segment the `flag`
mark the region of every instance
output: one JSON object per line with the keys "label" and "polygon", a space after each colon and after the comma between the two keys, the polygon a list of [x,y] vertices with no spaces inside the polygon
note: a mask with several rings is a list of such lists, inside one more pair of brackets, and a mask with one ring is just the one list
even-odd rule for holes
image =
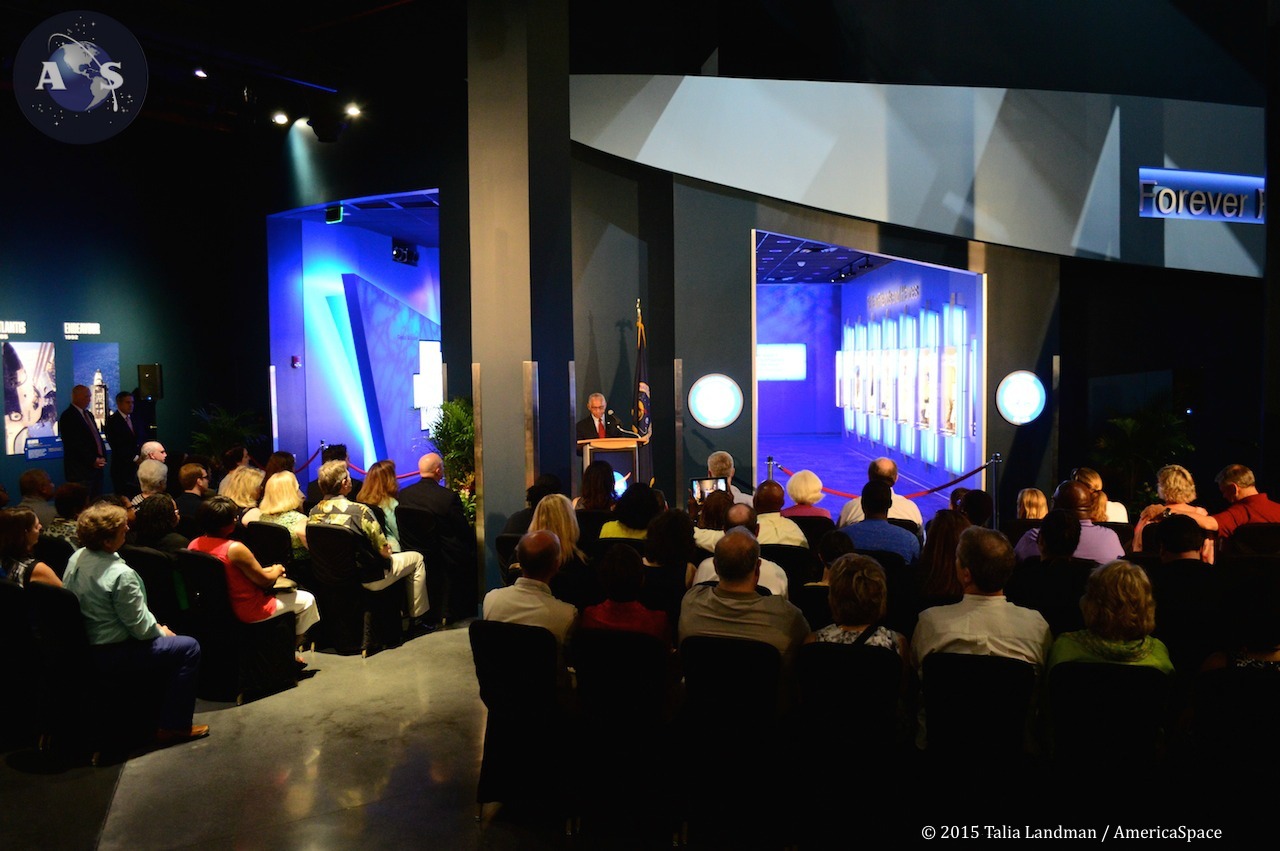
{"label": "flag", "polygon": [[647,358],[647,343],[644,326],[641,315],[639,299],[637,302],[637,350],[634,406],[633,411],[633,431],[642,438],[647,437],[651,428],[650,391],[648,381]]}

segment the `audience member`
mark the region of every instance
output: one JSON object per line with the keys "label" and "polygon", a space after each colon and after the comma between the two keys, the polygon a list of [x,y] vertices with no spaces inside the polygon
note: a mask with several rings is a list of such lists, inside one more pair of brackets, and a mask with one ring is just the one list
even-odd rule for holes
{"label": "audience member", "polygon": [[730,493],[736,503],[748,505],[753,505],[753,499],[751,495],[745,494],[733,483],[736,472],[735,462],[731,454],[721,449],[710,454],[707,461],[708,476],[716,478],[724,477],[727,481]]}
{"label": "audience member", "polygon": [[[788,578],[784,570],[777,564],[767,559],[760,559],[758,584],[774,595],[785,599],[788,595]],[[744,532],[754,539],[759,530],[754,509],[747,505],[735,502],[730,508],[727,514],[728,529],[725,536],[731,531],[736,529]],[[691,581],[692,586],[719,580],[714,556],[705,559],[699,564]]]}
{"label": "audience member", "polygon": [[147,495],[138,505],[136,511],[136,522],[127,536],[127,541],[133,545],[147,547],[165,552],[174,552],[186,548],[189,543],[188,539],[177,531],[179,518],[175,502],[167,493]]}
{"label": "audience member", "polygon": [[240,515],[237,522],[241,526],[258,519],[261,512],[258,506],[258,495],[262,487],[263,471],[257,467],[247,465],[236,468],[229,472],[220,485],[219,495],[230,499],[240,508]]}
{"label": "audience member", "polygon": [[512,514],[507,520],[501,534],[522,534],[528,530],[534,509],[544,496],[562,492],[563,488],[560,478],[553,474],[545,473],[539,475],[534,482],[526,491],[526,507]]}
{"label": "audience member", "polygon": [[1085,467],[1079,467],[1072,471],[1071,478],[1085,485],[1090,491],[1092,495],[1092,502],[1088,517],[1096,523],[1113,522],[1128,523],[1128,513],[1124,505],[1110,500],[1103,490],[1103,483],[1100,475],[1096,470]]}
{"label": "audience member", "polygon": [[1061,663],[1074,661],[1112,663],[1153,667],[1171,675],[1174,669],[1167,648],[1160,640],[1151,636],[1155,623],[1155,605],[1150,581],[1142,568],[1118,559],[1095,570],[1090,575],[1080,604],[1086,629],[1061,634],[1053,644],[1048,661],[1049,668]]}
{"label": "audience member", "polygon": [[285,451],[275,451],[268,458],[266,463],[263,467],[263,473],[262,482],[258,496],[258,501],[260,504],[265,488],[266,482],[276,473],[285,471],[293,473],[296,466],[296,458],[293,453]]}
{"label": "audience member", "polygon": [[1072,556],[1079,546],[1082,528],[1075,514],[1056,508],[1047,514],[1039,528],[1040,533],[1037,539],[1037,555],[1019,562],[1005,588],[1006,597],[1013,603],[1040,611],[1055,635],[1084,628],[1079,602],[1089,575],[1098,566],[1096,562]]}
{"label": "audience member", "polygon": [[632,547],[616,543],[600,558],[598,572],[604,595],[604,601],[583,609],[580,627],[584,629],[605,629],[637,632],[654,636],[670,647],[672,637],[667,612],[648,608],[639,601],[645,584],[647,572],[640,555]]}
{"label": "audience member", "polygon": [[832,623],[833,619],[828,599],[831,567],[840,557],[855,552],[852,540],[841,531],[834,529],[825,533],[818,541],[817,551],[823,566],[822,574],[813,580],[805,582],[799,589],[789,588],[789,599],[801,610],[810,626],[815,631]]}
{"label": "audience member", "polygon": [[394,461],[388,460],[379,460],[369,467],[366,478],[356,497],[356,501],[377,509],[374,513],[382,523],[385,534],[393,552],[400,552],[401,545],[395,510],[398,505],[399,484]]}
{"label": "audience member", "polygon": [[318,479],[323,499],[309,512],[308,523],[339,526],[356,533],[362,545],[383,563],[383,579],[362,583],[367,590],[376,591],[386,588],[406,577],[410,577],[407,587],[410,615],[419,625],[429,609],[424,559],[421,554],[411,551],[393,552],[374,513],[367,506],[347,499],[353,484],[344,461],[329,461],[321,466]]}
{"label": "audience member", "polygon": [[51,523],[56,515],[55,506],[50,502],[55,490],[48,472],[40,468],[31,468],[23,472],[19,478],[19,491],[22,498],[15,507],[26,508],[32,511],[39,518],[42,525],[47,526]]}
{"label": "audience member", "polygon": [[749,531],[734,527],[717,543],[714,558],[717,584],[695,584],[682,600],[678,629],[679,640],[701,635],[748,639],[767,643],[777,648],[786,661],[808,637],[810,630],[800,610],[778,595],[761,596],[755,589],[761,583],[759,545]]}
{"label": "audience member", "polygon": [[166,493],[168,480],[168,468],[162,461],[148,458],[142,461],[137,468],[137,480],[140,487],[140,492],[133,496],[130,501],[135,510],[145,498],[153,495]]}
{"label": "audience member", "polygon": [[[341,461],[349,465],[348,452],[346,444],[328,444],[322,448],[320,457],[321,465],[330,461]],[[306,492],[305,504],[313,506],[324,498],[318,479],[309,483]],[[363,484],[361,480],[351,475],[352,491],[358,493]],[[350,475],[350,468],[347,473]]]}
{"label": "audience member", "polygon": [[[650,522],[645,541],[643,554],[644,580],[639,599],[646,608],[667,612],[669,628],[674,628],[679,616],[680,602],[692,582],[696,570],[693,522],[687,513],[676,509],[667,509]],[[727,493],[721,492],[730,506],[734,504]]]}
{"label": "audience member", "polygon": [[223,485],[227,477],[235,470],[252,464],[252,459],[246,447],[241,444],[234,444],[223,451],[220,457],[219,482],[217,488],[217,495],[226,496]]}
{"label": "audience member", "polygon": [[574,502],[575,509],[589,511],[612,511],[617,498],[613,467],[606,461],[598,459],[592,461],[583,472],[580,495]]}
{"label": "audience member", "polygon": [[1017,498],[1017,520],[1030,520],[1043,519],[1048,511],[1047,499],[1044,493],[1037,488],[1025,488],[1019,491]]}
{"label": "audience member", "polygon": [[[716,490],[706,496],[696,512],[696,523],[694,531],[695,543],[698,548],[709,553],[713,552],[715,545],[723,535],[724,531],[728,526],[727,519],[729,509],[736,504],[730,492]],[[695,512],[690,512],[691,517],[695,516]]]}
{"label": "audience member", "polygon": [[847,554],[836,560],[829,570],[829,604],[834,622],[811,633],[805,641],[879,647],[895,651],[901,656],[906,656],[906,639],[899,633],[880,624],[887,611],[888,581],[881,565],[871,557],[858,554]]}
{"label": "audience member", "polygon": [[276,524],[285,527],[290,533],[292,558],[297,559],[308,558],[306,535],[307,516],[301,512],[303,501],[303,495],[296,477],[292,471],[282,471],[274,474],[267,480],[262,500],[259,507],[258,521]]}
{"label": "audience member", "polygon": [[[1201,507],[1192,505],[1197,496],[1193,477],[1187,469],[1179,465],[1166,465],[1157,472],[1157,494],[1160,500],[1160,508],[1170,508],[1176,505],[1184,506],[1189,514],[1204,516],[1208,514],[1207,510]],[[1135,526],[1133,540],[1131,548],[1133,552],[1142,552],[1147,546],[1143,539],[1144,532],[1152,523],[1157,523],[1162,519],[1163,511],[1156,510],[1151,517],[1146,510],[1139,513],[1139,519]],[[1202,557],[1212,564],[1213,549],[1207,538]],[[1156,545],[1149,548],[1156,549]]]}
{"label": "audience member", "polygon": [[[34,549],[42,530],[41,522],[35,513],[26,507],[0,508],[0,571],[8,581],[23,587],[32,580],[61,587],[62,583],[53,568],[34,557]],[[12,651],[21,652],[19,648],[8,648]]]}
{"label": "audience member", "polygon": [[786,485],[786,491],[795,505],[784,508],[781,513],[784,517],[815,516],[831,519],[830,510],[816,506],[825,496],[822,482],[816,474],[807,469],[798,471],[791,476]]}
{"label": "audience member", "polygon": [[198,463],[186,463],[180,469],[180,484],[182,491],[175,499],[181,518],[185,521],[193,521],[196,517],[200,506],[210,493],[208,468]]}
{"label": "audience member", "polygon": [[929,534],[922,549],[917,571],[922,608],[958,602],[963,596],[963,587],[956,568],[956,552],[962,533],[973,524],[964,512],[950,509],[941,509],[931,521]]}
{"label": "audience member", "polygon": [[[550,585],[553,594],[556,598],[572,604],[580,611],[586,606],[595,604],[603,598],[603,592],[593,571],[588,567],[586,554],[579,547],[579,529],[576,515],[568,498],[561,494],[548,494],[537,504],[527,532],[543,530],[553,532],[560,544],[557,571]],[[512,566],[514,571],[518,563]]]}
{"label": "audience member", "polygon": [[246,623],[254,623],[291,612],[297,614],[295,632],[300,645],[303,635],[321,619],[314,597],[310,592],[300,589],[274,589],[276,582],[287,573],[283,565],[275,564],[263,568],[246,545],[229,537],[236,527],[239,508],[229,497],[216,496],[202,505],[199,518],[203,534],[190,542],[188,549],[213,555],[223,564],[232,609],[238,619]]}
{"label": "audience member", "polygon": [[448,581],[447,598],[436,602],[445,620],[474,617],[476,608],[475,586],[476,554],[475,534],[458,494],[442,483],[445,475],[443,460],[438,453],[427,453],[419,458],[418,467],[420,481],[401,490],[397,497],[401,506],[425,511],[435,518],[434,538],[440,550],[436,555]]}
{"label": "audience member", "polygon": [[859,519],[849,525],[842,525],[840,531],[849,536],[858,550],[873,550],[890,552],[899,555],[908,564],[915,562],[920,553],[920,542],[917,536],[901,527],[888,522],[893,498],[891,487],[881,479],[873,479],[864,484],[859,502]]}
{"label": "audience member", "polygon": [[1226,585],[1224,571],[1200,560],[1206,534],[1191,516],[1173,515],[1151,528],[1155,531],[1152,547],[1158,551],[1159,562],[1145,565],[1152,585],[1158,616],[1153,634],[1166,644],[1175,670],[1188,674],[1198,670],[1209,655],[1222,648],[1222,637],[1228,630],[1230,621],[1239,614],[1226,609]]}
{"label": "audience member", "polygon": [[512,585],[489,591],[483,599],[482,612],[483,619],[543,627],[552,633],[561,652],[562,665],[564,647],[568,643],[577,618],[577,610],[573,605],[555,598],[549,587],[561,564],[561,544],[553,532],[536,529],[525,534],[517,545],[514,558],[521,564],[521,574]]}
{"label": "audience member", "polygon": [[1014,551],[1003,534],[987,528],[972,526],[962,532],[956,554],[957,570],[964,592],[963,600],[954,604],[929,608],[921,612],[912,639],[912,648],[917,664],[922,664],[930,653],[941,652],[1008,657],[1033,663],[1039,672],[1043,670],[1052,641],[1048,624],[1038,612],[1015,605],[1004,598],[1003,589],[1015,566]]}
{"label": "audience member", "polygon": [[147,607],[144,587],[139,575],[120,558],[117,551],[124,545],[127,528],[126,512],[120,505],[100,502],[85,508],[78,522],[78,536],[83,546],[72,555],[64,576],[65,586],[77,596],[96,667],[108,681],[118,680],[124,672],[146,672],[164,681],[164,694],[156,737],[163,744],[200,738],[209,734],[209,726],[192,724],[200,662],[200,645],[190,636],[178,636],[158,622]]}
{"label": "audience member", "polygon": [[[891,503],[887,516],[890,518],[912,520],[919,528],[923,528],[923,518],[917,505],[905,497],[898,495],[892,490],[899,477],[899,472],[896,464],[892,459],[881,457],[872,461],[868,468],[868,481],[878,481],[887,484],[890,490]],[[843,527],[862,521],[865,516],[865,508],[859,499],[851,499],[843,507],[837,525]]]}
{"label": "audience member", "polygon": [[87,487],[79,483],[67,482],[57,488],[54,494],[55,518],[44,530],[41,534],[63,540],[70,544],[74,549],[80,546],[76,531],[76,522],[80,514],[89,504],[89,492]]}
{"label": "audience member", "polygon": [[969,489],[961,499],[961,510],[969,519],[973,526],[987,526],[990,522],[993,515],[994,505],[992,496],[984,490],[978,489]]}
{"label": "audience member", "polygon": [[753,506],[757,514],[757,520],[760,530],[758,540],[759,544],[779,544],[809,548],[808,541],[804,533],[794,521],[782,515],[781,511],[786,496],[781,484],[774,480],[765,480],[759,484],[753,498]]}
{"label": "audience member", "polygon": [[[1053,508],[1064,510],[1078,519],[1081,527],[1080,539],[1073,556],[1102,564],[1123,557],[1124,551],[1116,532],[1103,526],[1097,526],[1087,516],[1094,502],[1093,495],[1085,485],[1079,482],[1068,480],[1059,484],[1053,495]],[[1020,560],[1039,555],[1037,543],[1041,528],[1032,528],[1025,533],[1015,547],[1016,557]]]}
{"label": "audience member", "polygon": [[659,514],[662,509],[653,489],[643,482],[634,482],[626,490],[619,499],[613,513],[615,518],[603,524],[599,533],[599,539],[618,538],[644,539],[650,522]]}

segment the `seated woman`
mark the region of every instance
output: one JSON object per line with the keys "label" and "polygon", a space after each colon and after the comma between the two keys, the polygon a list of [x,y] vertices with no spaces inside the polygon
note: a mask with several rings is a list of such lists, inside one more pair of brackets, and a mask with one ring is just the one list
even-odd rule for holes
{"label": "seated woman", "polygon": [[573,501],[574,510],[593,511],[612,511],[616,500],[614,472],[610,464],[603,460],[596,460],[591,462],[583,472],[580,496]]}
{"label": "seated woman", "polygon": [[853,553],[839,557],[830,568],[829,602],[834,622],[814,632],[806,639],[806,643],[821,642],[879,647],[892,650],[905,658],[907,651],[907,642],[903,635],[878,624],[887,611],[887,578],[880,564],[869,556]]}
{"label": "seated woman", "polygon": [[781,510],[781,514],[786,517],[807,516],[817,516],[831,518],[830,511],[824,508],[820,508],[815,505],[824,498],[822,482],[816,474],[809,470],[800,470],[791,476],[786,485],[787,493],[795,504]]}
{"label": "seated woman", "polygon": [[670,509],[661,513],[650,522],[645,541],[642,561],[645,578],[639,596],[640,603],[649,609],[665,611],[672,629],[678,621],[681,600],[691,584],[696,569],[695,560],[694,526],[687,512]]}
{"label": "seated woman", "polygon": [[527,531],[550,531],[556,535],[561,544],[558,571],[550,583],[550,588],[556,598],[572,604],[580,610],[599,601],[603,595],[595,576],[588,566],[586,556],[579,547],[579,529],[576,515],[568,498],[561,494],[550,494],[543,497],[536,506]]}
{"label": "seated woman", "polygon": [[273,475],[267,481],[259,508],[258,521],[271,523],[283,526],[290,531],[293,558],[302,559],[308,557],[305,531],[308,517],[300,511],[304,497],[294,473],[290,471],[282,471]]}
{"label": "seated woman", "polygon": [[1124,505],[1109,500],[1103,489],[1103,483],[1100,474],[1095,470],[1085,467],[1075,468],[1071,475],[1072,479],[1086,485],[1092,493],[1094,499],[1089,518],[1096,523],[1109,522],[1128,523],[1128,513]]}
{"label": "seated woman", "polygon": [[354,501],[379,509],[385,537],[393,552],[402,551],[395,514],[395,510],[399,503],[397,497],[399,488],[394,461],[388,460],[380,460],[371,465]]}
{"label": "seated woman", "polygon": [[263,482],[263,470],[252,466],[240,466],[232,470],[224,479],[219,489],[219,495],[231,499],[239,510],[236,522],[242,525],[257,519],[260,513],[258,505],[258,494]]}
{"label": "seated woman", "polygon": [[78,536],[83,546],[71,556],[64,578],[66,588],[77,596],[97,668],[110,678],[125,672],[146,672],[165,679],[165,689],[156,738],[162,742],[176,742],[199,738],[209,734],[209,726],[192,724],[200,659],[200,646],[194,638],[176,635],[158,622],[147,607],[144,587],[139,575],[120,558],[117,551],[124,545],[127,528],[126,512],[121,506],[101,501],[82,511],[78,523]]}
{"label": "seated woman", "polygon": [[221,561],[224,567],[232,609],[238,619],[246,623],[254,623],[292,611],[297,615],[295,631],[300,645],[302,636],[320,619],[313,594],[300,589],[273,591],[276,580],[285,575],[284,567],[278,564],[262,567],[247,546],[230,538],[240,513],[240,507],[228,497],[219,496],[206,501],[201,507],[198,517],[204,534],[192,541],[189,549],[213,555]]}
{"label": "seated woman", "polygon": [[11,582],[23,587],[30,581],[44,582],[51,585],[62,586],[62,582],[50,566],[36,559],[33,553],[42,531],[42,527],[36,514],[27,507],[0,509],[0,573]]}
{"label": "seated woman", "polygon": [[854,544],[849,536],[838,530],[827,531],[819,540],[817,551],[823,566],[823,571],[820,577],[797,588],[788,588],[789,600],[804,613],[806,620],[815,631],[833,622],[828,601],[831,569],[833,564],[841,557],[854,552]]}
{"label": "seated woman", "polygon": [[645,539],[649,522],[661,512],[661,504],[657,495],[648,485],[641,482],[636,482],[631,484],[619,499],[614,510],[615,519],[605,523],[600,529],[599,539],[616,538]]}
{"label": "seated woman", "polygon": [[263,474],[257,500],[260,504],[265,494],[265,486],[272,476],[280,472],[286,472],[293,473],[296,466],[296,458],[294,454],[286,451],[276,451],[269,456],[262,470]]}
{"label": "seated woman", "polygon": [[47,536],[58,538],[67,542],[75,549],[80,546],[76,533],[76,522],[80,514],[89,504],[89,490],[85,485],[75,482],[68,482],[58,487],[53,497],[56,513],[55,519],[41,533]]}
{"label": "seated woman", "polygon": [[1030,520],[1043,519],[1048,511],[1047,499],[1044,493],[1036,488],[1024,488],[1017,494],[1017,519],[1022,520]]}
{"label": "seated woman", "polygon": [[177,532],[179,518],[176,503],[168,494],[155,494],[146,497],[138,506],[135,525],[130,534],[130,542],[138,546],[147,547],[166,552],[173,552],[186,548],[189,542],[187,538]]}
{"label": "seated woman", "polygon": [[[1190,505],[1198,498],[1193,478],[1187,469],[1179,465],[1168,465],[1157,471],[1157,493],[1161,503],[1157,506],[1150,506],[1142,512],[1135,526],[1132,547],[1132,552],[1139,552],[1144,549],[1142,537],[1144,532],[1151,524],[1159,522],[1167,509],[1173,506],[1185,506],[1197,515],[1204,516],[1208,514],[1207,509]],[[1202,562],[1213,563],[1213,541],[1210,537],[1201,551]],[[1145,549],[1155,551],[1158,547],[1150,546]]]}
{"label": "seated woman", "polygon": [[598,565],[598,573],[605,597],[603,602],[586,607],[582,613],[580,627],[638,632],[654,636],[670,647],[672,638],[666,612],[649,609],[638,600],[646,580],[646,572],[640,555],[630,546],[615,543],[601,558]]}
{"label": "seated woman", "polygon": [[1155,626],[1155,605],[1151,584],[1144,570],[1128,562],[1117,560],[1095,570],[1090,574],[1080,606],[1085,624],[1085,630],[1062,633],[1053,643],[1047,665],[1048,669],[1065,662],[1077,661],[1148,666],[1172,675],[1173,668],[1166,645],[1150,635]]}

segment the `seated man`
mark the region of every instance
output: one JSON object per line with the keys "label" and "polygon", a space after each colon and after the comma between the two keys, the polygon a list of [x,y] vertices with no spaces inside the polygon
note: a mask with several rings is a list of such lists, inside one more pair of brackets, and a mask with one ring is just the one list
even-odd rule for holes
{"label": "seated man", "polygon": [[1219,539],[1228,538],[1237,528],[1247,523],[1280,523],[1280,503],[1275,503],[1257,489],[1254,474],[1247,466],[1233,463],[1221,470],[1215,478],[1221,494],[1229,504],[1227,509],[1216,514],[1205,516],[1197,514],[1194,506],[1183,504],[1174,504],[1167,507],[1154,505],[1144,509],[1142,516],[1149,521],[1174,514],[1184,514],[1192,517],[1201,528],[1216,533]]}
{"label": "seated man", "polygon": [[337,525],[357,532],[373,551],[385,561],[384,579],[363,583],[365,588],[375,591],[388,587],[406,576],[412,576],[408,590],[411,615],[418,626],[429,607],[428,602],[425,565],[421,554],[410,551],[393,553],[379,522],[368,506],[347,499],[352,487],[352,480],[348,474],[346,461],[328,461],[320,467],[318,482],[323,498],[309,513],[308,523]]}
{"label": "seated man", "polygon": [[757,539],[760,544],[781,544],[808,548],[808,540],[804,533],[794,521],[782,515],[781,511],[785,500],[785,492],[781,484],[774,480],[766,480],[757,487],[753,503],[757,516],[757,522],[760,530]]}
{"label": "seated man", "polygon": [[[1078,519],[1081,527],[1080,540],[1072,557],[1103,564],[1124,557],[1124,549],[1117,534],[1112,530],[1096,524],[1088,517],[1095,497],[1086,485],[1075,481],[1064,481],[1055,490],[1052,501],[1053,508],[1064,510]],[[1019,561],[1039,555],[1037,540],[1041,529],[1033,528],[1024,533],[1015,548],[1015,556]]]}
{"label": "seated man", "polygon": [[180,484],[183,490],[174,498],[180,516],[183,520],[191,523],[195,522],[201,505],[208,496],[209,489],[209,475],[207,470],[203,465],[196,463],[183,464],[180,470]]}
{"label": "seated man", "polygon": [[759,544],[747,530],[734,527],[716,545],[714,560],[717,585],[694,585],[682,599],[678,631],[679,639],[700,635],[749,639],[774,645],[786,660],[802,645],[811,630],[801,611],[779,595],[761,596],[754,589],[761,582]]}
{"label": "seated man", "polygon": [[[321,451],[321,464],[331,461],[349,462],[346,444],[328,444]],[[310,482],[306,489],[306,503],[312,505],[317,503],[324,497],[318,479]],[[352,477],[351,492],[358,493],[363,483],[362,480]],[[248,455],[247,450],[242,450],[245,461],[248,464]]]}
{"label": "seated man", "polygon": [[[769,560],[761,559],[758,584],[767,589],[774,595],[786,599],[788,594],[788,579],[784,570],[777,564]],[[754,509],[743,504],[733,504],[727,513],[727,526],[729,531],[741,531],[755,538],[759,530]],[[691,582],[695,585],[719,579],[713,556],[703,560],[697,568]],[[725,531],[708,542],[709,546],[714,549],[729,532]],[[706,546],[701,541],[698,546]]]}
{"label": "seated man", "polygon": [[908,530],[888,522],[893,496],[890,486],[882,480],[873,479],[865,484],[859,501],[863,516],[861,520],[839,530],[852,539],[856,550],[876,550],[890,552],[900,555],[907,564],[915,562],[920,554],[920,543],[918,538]]}
{"label": "seated man", "polygon": [[19,476],[19,488],[22,499],[15,507],[30,509],[38,518],[42,526],[49,527],[56,515],[55,506],[49,501],[55,490],[49,475],[43,468],[33,468],[25,471]]}
{"label": "seated man", "polygon": [[732,483],[736,471],[734,459],[731,454],[725,451],[715,451],[709,456],[707,461],[708,473],[709,477],[723,477],[727,479],[729,486],[729,491],[736,502],[750,506],[754,503],[752,496],[745,494]]}
{"label": "seated man", "polygon": [[[892,459],[881,457],[872,461],[868,468],[868,481],[882,481],[890,486],[891,505],[887,515],[889,518],[910,520],[917,524],[917,528],[923,528],[923,519],[919,508],[914,502],[893,492],[892,488],[897,483],[899,476],[897,465]],[[861,521],[864,516],[864,509],[860,499],[850,499],[842,509],[836,526],[843,527]]]}
{"label": "seated man", "polygon": [[999,531],[971,526],[962,532],[956,553],[956,571],[965,592],[960,603],[929,608],[921,612],[912,639],[912,646],[918,665],[932,652],[942,652],[998,656],[1023,660],[1034,664],[1038,672],[1043,671],[1052,640],[1048,624],[1039,612],[1012,604],[1004,597],[1003,590],[1015,567],[1015,558],[1008,540]]}
{"label": "seated man", "polygon": [[572,605],[557,599],[551,594],[550,583],[559,570],[561,546],[557,536],[548,530],[536,530],[523,535],[516,547],[515,558],[521,569],[521,574],[511,586],[490,590],[483,599],[482,619],[543,627],[551,631],[562,653],[577,619],[577,609]]}

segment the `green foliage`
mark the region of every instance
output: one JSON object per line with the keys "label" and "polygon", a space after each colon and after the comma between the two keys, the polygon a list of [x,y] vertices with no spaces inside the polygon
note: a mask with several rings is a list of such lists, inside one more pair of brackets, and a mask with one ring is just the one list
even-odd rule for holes
{"label": "green foliage", "polygon": [[1155,474],[1160,468],[1170,463],[1187,463],[1187,457],[1195,448],[1188,437],[1186,420],[1173,412],[1165,399],[1127,416],[1116,417],[1108,420],[1102,434],[1094,442],[1094,457],[1106,483],[1108,494],[1121,501],[1148,500],[1155,491],[1153,483]]}
{"label": "green foliage", "polygon": [[266,425],[256,412],[248,411],[232,412],[214,403],[209,409],[195,409],[192,413],[203,425],[191,434],[191,448],[194,453],[206,455],[213,459],[219,459],[224,451],[238,444],[243,445],[251,449],[266,440]]}
{"label": "green foliage", "polygon": [[431,426],[430,435],[443,460],[446,482],[459,495],[469,520],[474,524],[476,508],[474,489],[475,475],[475,431],[474,414],[471,401],[465,397],[443,402],[440,415]]}

